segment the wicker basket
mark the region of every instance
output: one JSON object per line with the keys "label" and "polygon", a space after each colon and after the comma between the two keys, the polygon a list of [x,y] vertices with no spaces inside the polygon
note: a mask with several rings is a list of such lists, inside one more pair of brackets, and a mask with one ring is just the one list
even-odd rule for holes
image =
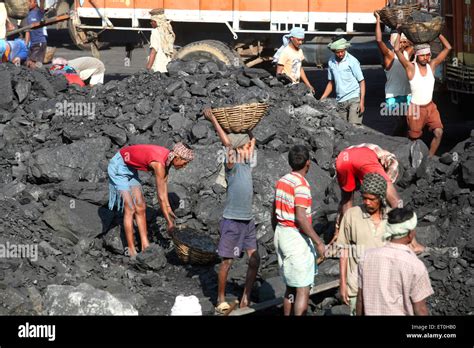
{"label": "wicker basket", "polygon": [[410,16],[413,12],[421,9],[421,4],[411,4],[409,5],[399,5],[388,7],[388,6],[378,11],[379,15],[380,15],[381,21],[391,28],[396,29],[398,25],[403,24],[408,16]]}
{"label": "wicker basket", "polygon": [[195,264],[204,265],[216,262],[218,258],[218,256],[216,252],[203,251],[184,242],[179,239],[177,235],[179,233],[173,233],[172,238],[173,242],[175,246],[175,250],[178,257],[183,263],[190,264]]}
{"label": "wicker basket", "polygon": [[431,21],[427,22],[413,22],[408,21],[406,24],[402,25],[402,31],[411,42],[415,44],[419,44],[430,43],[438,37],[442,31],[445,23],[443,18],[439,16],[435,16]]}
{"label": "wicker basket", "polygon": [[246,104],[232,107],[228,107],[212,109],[214,115],[221,126],[227,133],[244,133],[253,129],[265,115],[268,109],[268,104],[264,103],[254,103],[250,104]]}

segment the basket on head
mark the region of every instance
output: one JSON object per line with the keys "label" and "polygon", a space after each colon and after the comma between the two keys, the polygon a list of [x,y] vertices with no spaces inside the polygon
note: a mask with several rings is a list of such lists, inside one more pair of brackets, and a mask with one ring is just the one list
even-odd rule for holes
{"label": "basket on head", "polygon": [[218,122],[227,133],[244,133],[253,129],[257,125],[267,112],[269,106],[265,103],[253,103],[251,104],[246,104],[237,106],[212,109],[212,111]]}
{"label": "basket on head", "polygon": [[[218,257],[217,253],[215,251],[205,250],[189,242],[189,237],[187,241],[185,233],[189,234],[193,234],[198,238],[205,238],[205,242],[207,243],[211,240],[209,236],[200,235],[191,230],[184,227],[178,227],[172,235],[172,239],[175,246],[175,250],[178,257],[183,263],[190,264],[195,264],[204,265],[212,263],[216,261]],[[214,246],[213,241],[211,245],[213,248]]]}
{"label": "basket on head", "polygon": [[422,4],[411,4],[407,5],[403,5],[389,6],[385,7],[381,10],[378,11],[381,21],[392,29],[396,29],[398,25],[403,24],[407,17],[411,15],[415,11],[420,10]]}
{"label": "basket on head", "polygon": [[406,23],[402,25],[402,31],[411,42],[415,44],[419,44],[430,43],[438,37],[442,31],[445,23],[443,18],[439,15],[435,15],[431,21],[421,22],[409,18]]}

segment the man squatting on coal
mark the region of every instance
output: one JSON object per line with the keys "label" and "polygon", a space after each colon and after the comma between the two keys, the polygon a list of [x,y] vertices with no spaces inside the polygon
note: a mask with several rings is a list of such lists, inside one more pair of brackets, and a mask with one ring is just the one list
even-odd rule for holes
{"label": "man squatting on coal", "polygon": [[226,148],[226,158],[223,164],[225,168],[225,177],[227,185],[227,193],[225,206],[222,218],[219,225],[220,237],[218,248],[218,254],[222,259],[218,276],[218,295],[216,311],[222,314],[229,310],[230,306],[225,299],[225,290],[228,274],[234,258],[241,257],[245,250],[249,257],[249,262],[244,291],[240,304],[240,308],[248,307],[252,288],[256,278],[260,260],[257,248],[256,230],[252,212],[253,192],[252,167],[251,161],[255,153],[256,140],[252,134],[226,134],[209,108],[205,108],[204,113],[205,117],[212,123],[222,143]]}
{"label": "man squatting on coal", "polygon": [[183,169],[194,157],[193,151],[187,144],[177,143],[171,151],[161,146],[144,144],[127,146],[121,149],[111,160],[108,167],[109,185],[109,209],[113,210],[116,205],[119,210],[123,210],[124,216],[123,222],[128,248],[128,252],[131,257],[135,257],[137,253],[135,246],[133,222],[136,221],[141,241],[141,250],[146,249],[149,245],[146,217],[146,205],[137,171],[153,171],[155,178],[161,210],[167,223],[168,234],[172,232],[175,216],[169,203],[167,182],[170,168]]}

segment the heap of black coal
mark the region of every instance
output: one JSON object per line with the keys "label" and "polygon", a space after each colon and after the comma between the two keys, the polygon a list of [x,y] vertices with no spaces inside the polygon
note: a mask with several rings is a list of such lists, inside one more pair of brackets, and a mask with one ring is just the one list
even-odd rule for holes
{"label": "heap of black coal", "polygon": [[[130,303],[141,314],[169,314],[176,293],[193,294],[199,297],[205,313],[211,313],[217,285],[215,267],[183,265],[176,256],[157,203],[154,181],[150,173],[140,173],[148,205],[147,217],[150,239],[155,246],[132,261],[124,255],[124,241],[120,215],[107,210],[108,194],[107,164],[110,158],[124,145],[150,143],[171,147],[176,141],[185,141],[195,149],[196,159],[185,170],[171,171],[169,182],[170,201],[181,225],[204,233],[216,240],[225,197],[225,189],[219,175],[222,164],[223,150],[211,125],[201,114],[205,106],[217,107],[264,101],[270,105],[269,113],[253,131],[258,143],[254,170],[254,207],[261,267],[256,288],[279,277],[270,221],[275,182],[290,170],[287,161],[287,152],[294,144],[303,144],[310,149],[313,163],[307,178],[312,185],[314,221],[317,230],[328,242],[333,234],[335,216],[340,193],[334,174],[333,162],[338,153],[347,146],[366,142],[378,144],[397,155],[402,165],[397,187],[406,206],[416,209],[421,221],[417,238],[433,249],[422,258],[429,270],[435,292],[428,302],[433,314],[467,314],[473,311],[472,295],[473,271],[474,135],[437,160],[428,161],[426,144],[383,135],[364,127],[354,127],[337,117],[334,101],[317,102],[304,85],[285,86],[263,69],[228,69],[211,62],[205,63],[176,61],[169,64],[169,74],[140,73],[93,88],[68,87],[65,78],[51,76],[44,70],[32,71],[8,64],[0,66],[0,201],[0,246],[37,246],[37,258],[0,257],[1,314],[60,314],[62,307],[52,301],[79,287],[90,296],[91,289],[80,284],[87,283],[97,291],[106,291],[127,308]],[[246,259],[235,262],[229,277],[234,287],[241,288],[245,279]],[[338,300],[331,297],[312,307],[315,314],[339,312]],[[337,259],[325,261],[321,275],[337,276]],[[255,301],[265,297],[256,290]],[[71,313],[72,309],[63,307],[63,313]]]}

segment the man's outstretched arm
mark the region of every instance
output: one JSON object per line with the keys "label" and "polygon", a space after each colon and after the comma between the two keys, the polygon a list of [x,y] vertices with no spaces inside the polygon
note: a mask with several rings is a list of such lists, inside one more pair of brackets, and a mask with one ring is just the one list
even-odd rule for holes
{"label": "man's outstretched arm", "polygon": [[440,33],[439,38],[442,43],[444,47],[443,51],[440,52],[437,57],[432,60],[430,64],[430,65],[433,70],[447,58],[449,54],[452,49],[452,47],[448,40],[444,37],[445,36],[441,34]]}

